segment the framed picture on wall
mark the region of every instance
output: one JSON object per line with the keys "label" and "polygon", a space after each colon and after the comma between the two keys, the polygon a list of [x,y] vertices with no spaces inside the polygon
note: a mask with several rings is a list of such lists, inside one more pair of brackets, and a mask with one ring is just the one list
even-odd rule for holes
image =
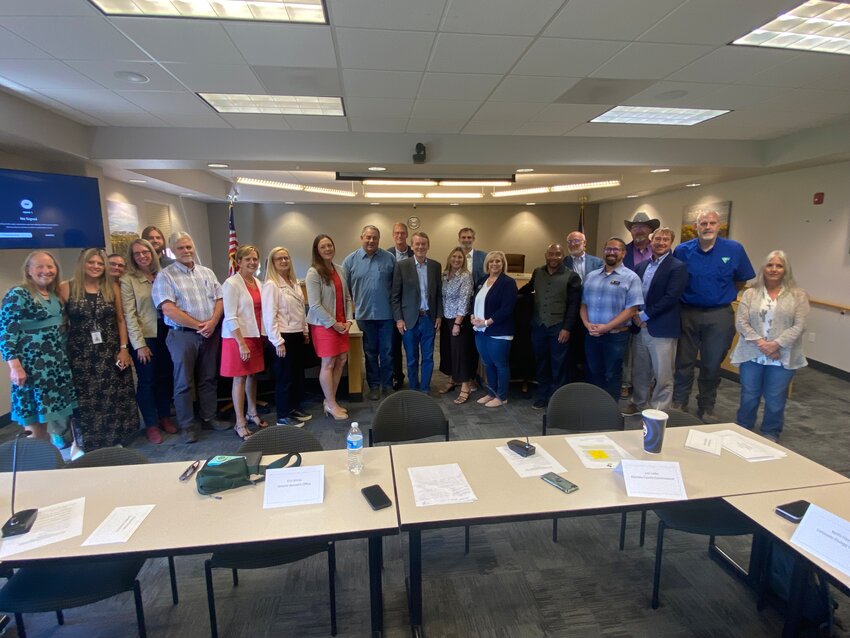
{"label": "framed picture on wall", "polygon": [[726,238],[729,234],[731,211],[731,201],[713,203],[690,206],[684,208],[683,213],[681,232],[681,241],[684,242],[695,238],[696,236],[694,225],[699,214],[705,212],[714,212],[718,215],[720,222],[720,227],[719,236]]}

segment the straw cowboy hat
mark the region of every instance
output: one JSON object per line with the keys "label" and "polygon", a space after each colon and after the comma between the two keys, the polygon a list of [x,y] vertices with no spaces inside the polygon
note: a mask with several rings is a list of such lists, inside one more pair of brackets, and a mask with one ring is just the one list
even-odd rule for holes
{"label": "straw cowboy hat", "polygon": [[634,224],[643,224],[648,225],[653,232],[658,229],[660,225],[660,219],[651,219],[647,213],[641,211],[636,213],[631,221],[628,220],[624,220],[625,227],[630,231]]}

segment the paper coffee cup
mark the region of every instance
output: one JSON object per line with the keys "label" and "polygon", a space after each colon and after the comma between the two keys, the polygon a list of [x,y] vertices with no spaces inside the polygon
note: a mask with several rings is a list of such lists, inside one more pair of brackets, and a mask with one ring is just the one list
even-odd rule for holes
{"label": "paper coffee cup", "polygon": [[642,410],[643,425],[644,451],[651,453],[660,453],[662,449],[664,435],[668,418],[668,414],[662,411],[653,409]]}

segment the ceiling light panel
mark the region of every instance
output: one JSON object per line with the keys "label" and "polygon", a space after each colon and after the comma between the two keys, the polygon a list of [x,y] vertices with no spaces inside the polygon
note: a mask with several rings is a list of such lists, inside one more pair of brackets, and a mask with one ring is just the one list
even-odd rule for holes
{"label": "ceiling light panel", "polygon": [[328,24],[322,0],[299,0],[295,2],[280,0],[90,0],[100,11],[107,15],[142,17],[161,17],[228,20],[279,22]]}
{"label": "ceiling light panel", "polygon": [[538,188],[516,189],[504,191],[496,191],[492,193],[492,197],[500,197],[515,196],[537,194],[547,193],[550,192],[549,187],[536,187]]}
{"label": "ceiling light panel", "polygon": [[478,199],[483,198],[483,193],[467,192],[457,192],[453,193],[449,192],[439,192],[426,193],[426,198],[431,199]]}
{"label": "ceiling light panel", "polygon": [[298,184],[287,183],[271,180],[266,180],[239,176],[236,181],[240,184],[252,185],[287,190],[302,191],[305,189],[304,185]]}
{"label": "ceiling light panel", "polygon": [[730,112],[730,110],[673,108],[630,106],[618,106],[589,121],[593,123],[636,124],[687,126],[692,126]]}
{"label": "ceiling light panel", "polygon": [[343,117],[345,113],[341,97],[269,95],[231,94],[219,93],[199,93],[198,95],[220,113],[260,114],[279,115],[314,115]]}
{"label": "ceiling light panel", "polygon": [[364,196],[368,198],[395,199],[419,199],[423,198],[423,193],[415,193],[411,192],[405,193],[375,192],[365,192]]}
{"label": "ceiling light panel", "polygon": [[809,0],[796,8],[778,17],[774,20],[736,40],[731,44],[812,51],[850,55],[850,4],[820,0]]}
{"label": "ceiling light panel", "polygon": [[504,186],[511,186],[514,182],[510,180],[442,180],[439,182],[439,186],[459,187],[471,187]]}
{"label": "ceiling light panel", "polygon": [[374,186],[436,186],[438,181],[425,179],[423,180],[386,179],[366,179],[361,182],[365,185]]}
{"label": "ceiling light panel", "polygon": [[557,185],[550,187],[550,192],[561,192],[590,189],[614,187],[620,186],[620,180],[606,180],[602,181],[583,183],[573,184]]}

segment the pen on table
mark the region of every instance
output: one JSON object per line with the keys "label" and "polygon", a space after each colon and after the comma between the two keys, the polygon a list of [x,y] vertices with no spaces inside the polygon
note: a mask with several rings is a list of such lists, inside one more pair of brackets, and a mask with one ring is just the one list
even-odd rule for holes
{"label": "pen on table", "polygon": [[197,470],[201,462],[200,460],[195,460],[179,477],[179,481],[185,481],[189,479]]}

